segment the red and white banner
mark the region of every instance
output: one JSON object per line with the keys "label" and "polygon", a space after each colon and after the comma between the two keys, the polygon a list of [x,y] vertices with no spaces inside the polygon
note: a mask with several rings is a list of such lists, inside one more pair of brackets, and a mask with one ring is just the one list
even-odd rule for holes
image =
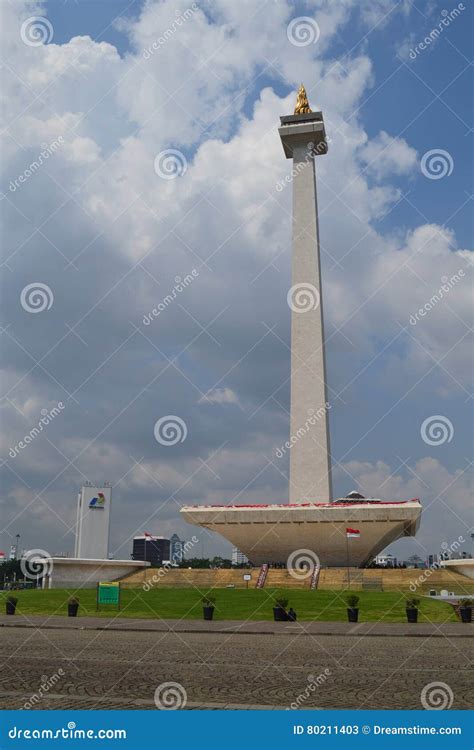
{"label": "red and white banner", "polygon": [[356,529],[348,528],[346,528],[346,537],[349,538],[358,538],[360,535],[360,531]]}

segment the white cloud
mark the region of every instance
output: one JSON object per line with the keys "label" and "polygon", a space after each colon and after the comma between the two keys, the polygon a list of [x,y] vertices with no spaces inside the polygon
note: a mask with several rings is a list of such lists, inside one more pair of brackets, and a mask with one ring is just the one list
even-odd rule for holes
{"label": "white cloud", "polygon": [[199,403],[205,403],[207,402],[217,404],[238,404],[239,402],[238,398],[236,394],[232,389],[228,388],[217,388],[212,390],[199,400]]}
{"label": "white cloud", "polygon": [[384,131],[381,131],[377,137],[367,142],[366,146],[361,151],[359,155],[360,160],[367,164],[367,168],[378,180],[393,175],[404,175],[412,173],[417,164],[417,154],[416,150],[409,146],[403,138],[394,138]]}

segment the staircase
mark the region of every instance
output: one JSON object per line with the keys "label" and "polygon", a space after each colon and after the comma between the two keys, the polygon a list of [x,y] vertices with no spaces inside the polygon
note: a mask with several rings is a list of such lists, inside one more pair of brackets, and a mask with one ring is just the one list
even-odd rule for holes
{"label": "staircase", "polygon": [[310,581],[310,589],[312,590],[316,590],[318,585],[320,573],[320,567],[319,565],[315,565],[312,571]]}
{"label": "staircase", "polygon": [[256,588],[263,588],[265,585],[266,580],[268,572],[269,566],[268,564],[262,564],[259,573],[256,584]]}

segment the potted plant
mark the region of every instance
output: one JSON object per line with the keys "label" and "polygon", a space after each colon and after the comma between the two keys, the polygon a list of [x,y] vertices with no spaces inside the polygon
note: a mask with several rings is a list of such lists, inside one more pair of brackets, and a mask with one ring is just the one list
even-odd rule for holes
{"label": "potted plant", "polygon": [[207,595],[202,598],[203,610],[203,616],[204,620],[212,620],[215,607],[215,597]]}
{"label": "potted plant", "polygon": [[287,613],[286,609],[288,605],[288,599],[280,597],[275,599],[275,605],[273,608],[274,621],[287,621]]}
{"label": "potted plant", "polygon": [[460,616],[463,623],[472,623],[472,605],[473,603],[471,599],[463,598],[458,603],[458,607]]}
{"label": "potted plant", "polygon": [[358,623],[358,615],[359,611],[358,607],[359,597],[353,594],[351,594],[346,597],[347,608],[348,622],[354,623]]}
{"label": "potted plant", "polygon": [[76,617],[77,615],[78,610],[79,606],[79,600],[78,598],[73,596],[69,598],[68,603],[68,616],[71,617]]}
{"label": "potted plant", "polygon": [[420,602],[420,599],[414,598],[410,598],[406,600],[406,608],[407,622],[412,623],[417,623],[418,617],[418,606]]}
{"label": "potted plant", "polygon": [[16,607],[18,600],[17,598],[11,595],[9,595],[6,600],[6,614],[9,615],[15,615]]}

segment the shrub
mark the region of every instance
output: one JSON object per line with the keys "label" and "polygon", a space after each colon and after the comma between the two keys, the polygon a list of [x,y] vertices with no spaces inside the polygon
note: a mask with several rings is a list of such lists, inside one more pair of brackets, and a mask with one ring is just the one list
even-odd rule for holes
{"label": "shrub", "polygon": [[202,603],[204,607],[214,607],[215,602],[216,600],[214,596],[208,595],[206,595],[202,597]]}
{"label": "shrub", "polygon": [[79,604],[79,598],[74,596],[71,596],[68,600],[68,604],[73,605]]}
{"label": "shrub", "polygon": [[283,609],[286,609],[289,603],[288,599],[281,597],[279,597],[275,599],[275,606],[279,607]]}
{"label": "shrub", "polygon": [[416,598],[408,598],[406,601],[406,608],[408,609],[412,609],[412,608],[416,609],[420,603],[420,599]]}
{"label": "shrub", "polygon": [[12,595],[8,595],[6,600],[7,602],[12,604],[15,606],[16,606],[18,602],[18,598]]}
{"label": "shrub", "polygon": [[359,599],[360,597],[354,594],[351,594],[346,597],[346,602],[348,607],[351,608],[357,608],[358,602],[359,604]]}

